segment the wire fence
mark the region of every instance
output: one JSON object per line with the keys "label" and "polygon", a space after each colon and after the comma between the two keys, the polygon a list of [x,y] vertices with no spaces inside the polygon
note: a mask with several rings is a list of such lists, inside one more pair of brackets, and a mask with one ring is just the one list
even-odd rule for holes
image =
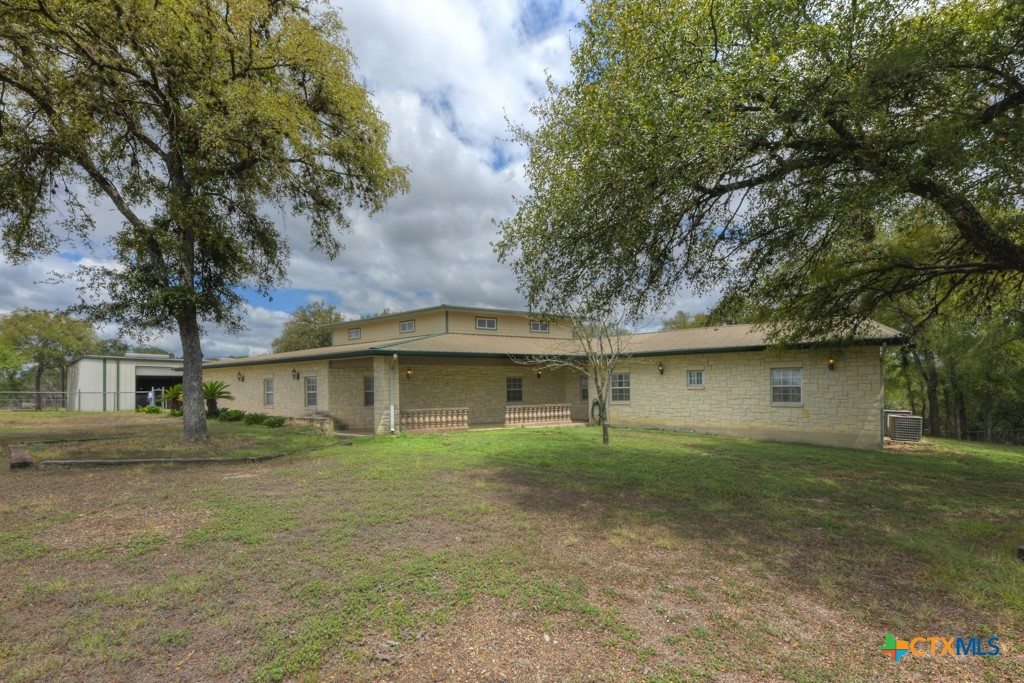
{"label": "wire fence", "polygon": [[[61,410],[95,412],[133,411],[138,407],[150,404],[149,391],[109,391],[89,392],[83,391],[71,392],[49,391],[40,392],[28,391],[0,391],[0,410]],[[166,408],[162,401],[162,390],[157,390],[153,397],[154,403]]]}

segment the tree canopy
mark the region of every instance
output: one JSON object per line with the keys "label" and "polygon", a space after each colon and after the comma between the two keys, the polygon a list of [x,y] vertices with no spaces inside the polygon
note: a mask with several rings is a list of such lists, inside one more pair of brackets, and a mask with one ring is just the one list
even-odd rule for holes
{"label": "tree canopy", "polygon": [[[91,322],[59,312],[21,308],[0,317],[0,346],[5,346],[16,354],[14,359],[35,364],[35,392],[41,391],[44,373],[49,369],[61,370],[61,385],[63,385],[63,372],[67,365],[77,357],[94,351],[101,345]],[[13,379],[10,375],[14,368],[7,367],[7,380]]]}
{"label": "tree canopy", "polygon": [[405,169],[394,165],[387,151],[389,129],[353,72],[354,60],[338,15],[309,1],[226,0],[0,0],[0,188],[0,226],[4,254],[15,262],[55,251],[69,234],[86,242],[95,227],[88,204],[93,198],[115,208],[124,224],[108,242],[116,263],[79,269],[84,311],[119,324],[128,332],[177,329],[183,347],[186,439],[206,436],[201,384],[201,325],[213,323],[231,332],[242,327],[240,286],[248,286],[263,294],[285,281],[288,245],[273,216],[288,213],[300,219],[288,223],[308,225],[312,246],[333,258],[341,247],[338,234],[349,226],[352,207],[374,213],[407,185]]}
{"label": "tree canopy", "polygon": [[562,297],[585,291],[595,300],[625,300],[637,318],[660,307],[682,283],[701,293],[719,291],[724,295],[712,318],[736,309],[758,312],[760,320],[793,323],[786,331],[793,336],[850,333],[891,296],[935,286],[940,309],[952,290],[965,293],[961,301],[983,301],[1024,284],[1024,4],[1016,0],[917,1],[752,0],[593,0],[572,60],[573,76],[567,85],[549,84],[549,94],[534,107],[538,130],[513,126],[514,136],[529,147],[529,195],[517,199],[517,214],[501,223],[498,257],[512,264],[529,303],[556,309]]}
{"label": "tree canopy", "polygon": [[272,351],[278,353],[330,346],[332,341],[332,332],[327,325],[344,321],[344,317],[333,304],[329,304],[319,301],[315,301],[294,310],[284,325],[281,335],[272,341]]}

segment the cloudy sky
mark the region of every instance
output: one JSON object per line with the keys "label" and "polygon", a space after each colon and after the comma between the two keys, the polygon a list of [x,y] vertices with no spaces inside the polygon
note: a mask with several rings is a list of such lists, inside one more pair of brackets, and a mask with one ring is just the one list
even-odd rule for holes
{"label": "cloudy sky", "polygon": [[[310,251],[303,223],[282,214],[276,218],[293,244],[289,288],[274,291],[271,300],[249,295],[248,331],[232,337],[210,327],[203,345],[206,357],[265,353],[291,310],[314,299],[322,299],[352,318],[384,309],[401,310],[444,303],[518,309],[524,306],[509,268],[497,262],[490,245],[496,236],[495,222],[514,212],[513,196],[525,194],[523,178],[524,148],[508,140],[508,120],[533,126],[529,107],[543,95],[546,73],[559,83],[569,79],[569,55],[585,10],[581,0],[345,0],[338,3],[362,76],[392,130],[391,153],[397,163],[410,168],[411,192],[393,199],[385,210],[371,217],[357,216],[341,255],[333,263]],[[43,284],[50,272],[68,272],[78,265],[81,256],[66,254],[15,268],[0,258],[0,314],[17,307],[60,308],[75,302],[75,286]],[[695,312],[707,306],[682,292],[676,306]],[[152,340],[177,354],[181,348],[174,335]],[[106,328],[103,336],[115,336],[116,329]],[[87,258],[102,260],[102,252]]]}

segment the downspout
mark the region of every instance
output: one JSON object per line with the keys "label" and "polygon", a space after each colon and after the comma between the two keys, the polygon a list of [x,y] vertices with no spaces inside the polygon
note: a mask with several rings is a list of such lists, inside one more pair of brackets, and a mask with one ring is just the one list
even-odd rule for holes
{"label": "downspout", "polygon": [[398,354],[393,354],[392,361],[389,365],[389,392],[390,414],[390,433],[393,437],[395,434],[395,416],[394,393],[395,371],[398,360]]}
{"label": "downspout", "polygon": [[883,342],[880,351],[880,365],[881,387],[881,398],[882,404],[880,414],[880,423],[881,427],[880,436],[880,443],[884,446],[884,441],[886,426],[884,419],[885,401],[885,396],[884,392],[885,386],[885,367],[884,362],[886,346]]}

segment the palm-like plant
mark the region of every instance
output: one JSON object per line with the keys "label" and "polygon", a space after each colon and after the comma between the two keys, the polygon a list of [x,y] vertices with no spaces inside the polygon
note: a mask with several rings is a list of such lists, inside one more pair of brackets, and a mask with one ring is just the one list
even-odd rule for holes
{"label": "palm-like plant", "polygon": [[179,383],[164,390],[162,400],[166,402],[169,409],[173,410],[180,409],[183,404],[183,386]]}
{"label": "palm-like plant", "polygon": [[231,385],[219,380],[204,382],[202,386],[207,408],[207,415],[212,416],[219,414],[217,403],[218,399],[229,400],[234,400],[234,397],[227,388]]}

